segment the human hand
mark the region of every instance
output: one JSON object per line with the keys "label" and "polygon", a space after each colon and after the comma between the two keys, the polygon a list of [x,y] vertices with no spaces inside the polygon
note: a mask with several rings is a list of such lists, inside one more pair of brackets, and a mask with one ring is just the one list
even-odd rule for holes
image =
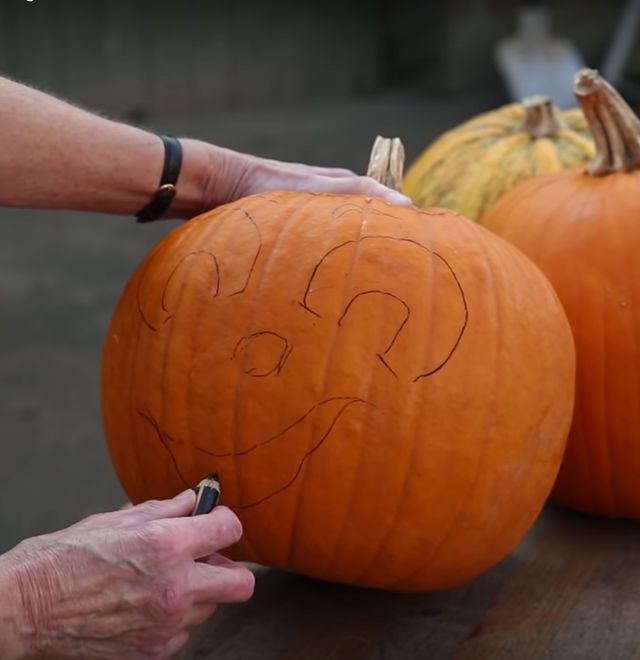
{"label": "human hand", "polygon": [[[189,172],[186,176],[190,179],[197,177],[196,171],[200,172],[202,196],[201,210],[206,210],[253,194],[275,190],[309,191],[339,194],[360,194],[382,198],[391,203],[411,206],[411,200],[403,194],[387,187],[367,176],[359,176],[347,169],[318,167],[303,164],[283,162],[249,155],[197,141],[185,139],[182,142],[185,155],[183,167]],[[174,207],[174,212],[180,213],[179,204]]]}
{"label": "human hand", "polygon": [[[0,558],[0,590],[5,604],[0,605],[0,657],[38,657],[102,659],[170,658],[187,642],[189,631],[212,615],[218,604],[245,601],[253,594],[254,576],[248,569],[216,553],[240,539],[243,530],[236,516],[227,507],[218,507],[206,515],[189,517],[195,501],[195,493],[188,491],[171,500],[151,501],[128,509],[92,516],[62,531],[25,540]],[[8,621],[13,622],[12,630],[3,630]]]}

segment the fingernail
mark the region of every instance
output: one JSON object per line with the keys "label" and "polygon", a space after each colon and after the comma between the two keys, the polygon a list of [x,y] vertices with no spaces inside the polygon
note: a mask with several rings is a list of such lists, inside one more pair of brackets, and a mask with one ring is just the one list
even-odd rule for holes
{"label": "fingernail", "polygon": [[393,192],[387,196],[387,200],[392,203],[400,205],[410,206],[413,204],[412,200],[408,197],[398,192]]}

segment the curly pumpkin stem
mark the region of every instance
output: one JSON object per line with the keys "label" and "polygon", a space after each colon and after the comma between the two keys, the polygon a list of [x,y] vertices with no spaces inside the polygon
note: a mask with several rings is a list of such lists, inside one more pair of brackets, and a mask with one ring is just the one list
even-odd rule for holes
{"label": "curly pumpkin stem", "polygon": [[523,121],[516,129],[517,132],[526,132],[533,138],[549,137],[559,132],[565,125],[562,119],[559,111],[550,98],[543,96],[536,95],[523,99],[522,104],[524,111]]}
{"label": "curly pumpkin stem", "polygon": [[599,176],[614,172],[630,171],[640,168],[640,120],[616,90],[594,70],[585,68],[577,73],[574,80],[574,94],[584,113],[594,138],[596,149],[596,157],[587,170],[591,174]]}
{"label": "curly pumpkin stem", "polygon": [[367,176],[371,177],[383,184],[396,190],[400,190],[402,181],[405,156],[403,144],[399,138],[384,138],[378,135],[374,142],[371,153],[367,170]]}

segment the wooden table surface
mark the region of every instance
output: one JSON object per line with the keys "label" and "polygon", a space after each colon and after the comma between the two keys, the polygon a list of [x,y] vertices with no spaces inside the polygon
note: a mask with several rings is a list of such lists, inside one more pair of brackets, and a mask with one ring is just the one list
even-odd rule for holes
{"label": "wooden table surface", "polygon": [[640,523],[591,518],[549,505],[524,541],[501,563],[466,586],[438,593],[406,595],[352,588],[313,580],[289,573],[258,567],[255,597],[247,604],[227,606],[195,633],[183,659],[212,658],[220,660],[394,660],[399,659],[516,660],[640,660]]}

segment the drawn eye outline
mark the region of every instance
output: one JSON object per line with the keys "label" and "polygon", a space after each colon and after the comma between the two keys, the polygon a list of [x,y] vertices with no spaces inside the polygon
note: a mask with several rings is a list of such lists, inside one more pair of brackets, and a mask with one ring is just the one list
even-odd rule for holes
{"label": "drawn eye outline", "polygon": [[237,343],[232,353],[231,359],[234,360],[245,354],[251,346],[267,337],[271,340],[275,338],[281,347],[280,351],[274,355],[274,362],[260,371],[257,366],[245,365],[242,372],[246,375],[257,378],[280,374],[293,349],[293,345],[284,336],[272,331],[258,331],[242,337]]}

